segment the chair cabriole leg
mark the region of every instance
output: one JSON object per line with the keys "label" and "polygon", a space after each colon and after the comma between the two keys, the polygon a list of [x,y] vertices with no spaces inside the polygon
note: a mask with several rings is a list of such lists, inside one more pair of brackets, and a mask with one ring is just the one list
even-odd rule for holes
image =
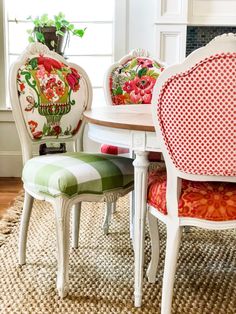
{"label": "chair cabriole leg", "polygon": [[108,234],[110,222],[111,222],[111,219],[113,207],[113,203],[109,202],[107,202],[105,206],[105,214],[104,221],[102,226],[104,233],[104,234]]}
{"label": "chair cabriole leg", "polygon": [[167,232],[166,251],[164,271],[163,282],[162,294],[161,309],[161,314],[170,314],[171,312],[172,298],[173,294],[174,280],[175,275],[178,256],[180,243],[181,241],[182,228],[178,225],[168,224],[167,227]]}
{"label": "chair cabriole leg", "polygon": [[26,249],[27,237],[29,222],[31,214],[34,198],[29,194],[26,192],[25,191],[23,210],[20,224],[19,239],[19,263],[20,265],[24,265],[26,262]]}
{"label": "chair cabriole leg", "polygon": [[56,220],[57,242],[58,269],[57,278],[57,287],[59,295],[62,298],[66,296],[68,292],[69,286],[68,287],[69,279],[69,249],[70,227],[70,209],[68,205],[68,201],[59,197],[55,202],[54,205]]}
{"label": "chair cabriole leg", "polygon": [[78,248],[79,233],[80,223],[81,207],[82,203],[80,202],[74,205],[73,204],[72,211],[72,247],[74,248]]}
{"label": "chair cabriole leg", "polygon": [[159,234],[158,219],[148,211],[148,220],[149,230],[151,242],[151,260],[148,267],[147,272],[148,281],[151,283],[154,283],[156,279],[157,270],[159,262],[160,248],[159,238]]}

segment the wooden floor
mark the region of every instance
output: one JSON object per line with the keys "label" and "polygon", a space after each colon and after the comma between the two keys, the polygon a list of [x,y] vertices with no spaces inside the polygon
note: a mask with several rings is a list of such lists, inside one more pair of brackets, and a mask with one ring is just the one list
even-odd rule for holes
{"label": "wooden floor", "polygon": [[10,207],[13,202],[15,198],[19,193],[22,189],[22,182],[20,178],[6,178],[0,177],[0,217],[1,219],[2,215],[7,208]]}

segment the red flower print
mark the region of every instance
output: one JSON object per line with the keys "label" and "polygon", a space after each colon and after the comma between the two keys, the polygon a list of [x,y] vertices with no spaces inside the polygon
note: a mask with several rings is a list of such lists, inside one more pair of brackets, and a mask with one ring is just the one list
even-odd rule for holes
{"label": "red flower print", "polygon": [[54,127],[53,125],[53,130],[57,136],[62,132],[62,130],[60,126],[59,125],[55,125]]}
{"label": "red flower print", "polygon": [[62,68],[62,64],[56,60],[48,57],[40,56],[38,58],[38,65],[43,65],[46,71],[50,73],[52,70],[56,69],[60,69]]}
{"label": "red flower print", "polygon": [[114,105],[121,105],[126,103],[126,99],[125,95],[116,95],[112,97],[112,101]]}
{"label": "red flower print", "polygon": [[44,92],[47,99],[51,100],[54,96],[54,91],[53,90],[49,88],[50,89],[48,89]]}
{"label": "red flower print", "polygon": [[55,86],[55,91],[58,96],[62,96],[63,95],[65,90],[64,89],[62,86]]}
{"label": "red flower print", "polygon": [[132,81],[127,81],[129,82],[125,82],[125,84],[123,86],[123,90],[127,92],[128,93],[130,93],[133,89],[134,91],[134,84],[136,84]]}
{"label": "red flower print", "polygon": [[43,132],[42,131],[38,131],[33,133],[33,137],[36,139],[38,139],[42,138],[43,134]]}
{"label": "red flower print", "polygon": [[28,124],[32,133],[34,132],[38,125],[39,124],[35,121],[32,120],[28,121]]}
{"label": "red flower print", "polygon": [[46,84],[46,89],[51,88],[53,88],[54,85],[55,87],[56,81],[55,77],[53,77],[49,79]]}
{"label": "red flower print", "polygon": [[20,84],[19,82],[19,86],[21,93],[25,88],[25,84],[21,82]]}
{"label": "red flower print", "polygon": [[71,69],[71,73],[68,73],[66,76],[67,81],[69,85],[74,92],[78,91],[80,87],[79,82],[80,76],[77,71],[76,69],[72,68]]}

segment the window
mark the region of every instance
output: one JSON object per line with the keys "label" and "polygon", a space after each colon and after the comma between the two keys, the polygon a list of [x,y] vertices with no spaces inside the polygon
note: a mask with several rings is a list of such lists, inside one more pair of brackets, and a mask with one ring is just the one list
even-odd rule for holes
{"label": "window", "polygon": [[[69,46],[66,48],[65,55],[70,62],[77,63],[83,67],[88,74],[91,80],[93,88],[93,106],[104,104],[103,88],[102,90],[104,73],[113,61],[125,53],[125,44],[124,27],[123,23],[125,16],[125,12],[126,0],[98,0],[38,0],[13,0],[9,1],[5,1],[5,8],[2,8],[2,12],[5,13],[5,72],[8,73],[11,63],[16,60],[28,44],[27,36],[27,29],[32,28],[32,23],[26,20],[30,16],[34,17],[47,13],[50,17],[62,11],[68,20],[76,25],[77,29],[87,27],[86,33],[82,39],[74,36],[70,37]],[[118,47],[114,47],[115,37],[120,38],[122,33],[123,41]],[[7,102],[8,107],[10,102]]]}

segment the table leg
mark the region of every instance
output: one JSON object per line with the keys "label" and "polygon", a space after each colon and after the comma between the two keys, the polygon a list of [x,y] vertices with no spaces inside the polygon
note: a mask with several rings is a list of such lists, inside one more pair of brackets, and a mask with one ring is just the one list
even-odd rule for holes
{"label": "table leg", "polygon": [[148,168],[149,162],[147,156],[149,152],[139,151],[135,151],[136,157],[133,163],[135,171],[135,200],[134,235],[134,239],[135,251],[134,249],[135,257],[135,289],[134,293],[135,301],[135,307],[141,307],[142,295],[143,271],[144,253],[144,240],[146,211],[147,205],[146,199],[147,191],[147,180]]}

